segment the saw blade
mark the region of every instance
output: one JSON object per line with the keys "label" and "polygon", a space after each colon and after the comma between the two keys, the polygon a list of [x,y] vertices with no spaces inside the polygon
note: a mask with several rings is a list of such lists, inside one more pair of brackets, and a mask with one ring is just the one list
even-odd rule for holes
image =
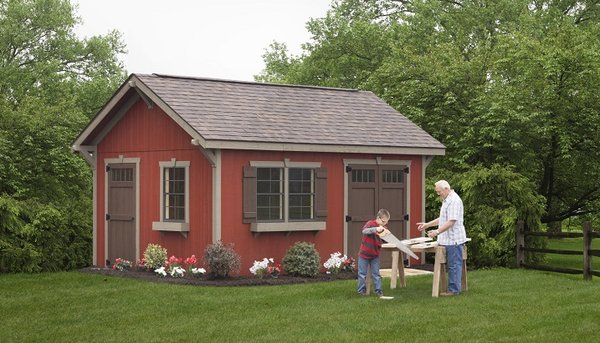
{"label": "saw blade", "polygon": [[384,236],[380,236],[381,238],[382,239],[388,243],[394,244],[399,250],[416,259],[419,260],[419,258],[409,247],[404,244],[398,239],[391,233],[391,232]]}

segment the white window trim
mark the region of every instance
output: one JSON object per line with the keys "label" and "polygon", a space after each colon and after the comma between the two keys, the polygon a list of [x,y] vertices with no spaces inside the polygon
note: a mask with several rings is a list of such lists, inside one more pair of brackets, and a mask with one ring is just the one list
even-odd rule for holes
{"label": "white window trim", "polygon": [[[189,232],[189,218],[190,214],[189,199],[189,185],[190,181],[189,174],[190,161],[178,161],[174,158],[169,161],[159,161],[160,175],[159,183],[160,181],[160,221],[152,223],[152,230],[157,231],[166,231],[181,232],[187,239],[187,232]],[[185,218],[184,222],[165,221],[164,214],[164,168],[173,168],[175,167],[185,167]]]}
{"label": "white window trim", "polygon": [[321,167],[321,162],[293,162],[288,159],[284,159],[284,161],[250,161],[250,165],[253,167],[262,168],[283,168],[283,174],[284,191],[283,208],[284,213],[282,222],[256,222],[251,224],[251,232],[269,232],[302,231],[321,231],[326,229],[326,222],[324,221],[311,220],[299,221],[289,221],[289,168],[299,168],[316,169]]}

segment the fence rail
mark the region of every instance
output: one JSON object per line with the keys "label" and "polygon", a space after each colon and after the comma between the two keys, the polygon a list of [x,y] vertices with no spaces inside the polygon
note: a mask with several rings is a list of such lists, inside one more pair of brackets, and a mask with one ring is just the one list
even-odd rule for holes
{"label": "fence rail", "polygon": [[[592,238],[600,238],[600,233],[592,232],[591,222],[585,222],[583,225],[583,232],[531,232],[525,231],[523,221],[518,221],[516,228],[516,257],[517,267],[547,271],[572,274],[583,274],[584,280],[591,280],[593,275],[600,277],[600,271],[596,271],[592,270],[592,256],[600,256],[600,250],[592,250]],[[583,269],[563,268],[551,266],[537,265],[533,265],[525,263],[525,252],[562,254],[565,255],[583,255]],[[551,238],[576,238],[583,237],[583,251],[568,250],[535,248],[525,246],[525,236],[539,236]]]}

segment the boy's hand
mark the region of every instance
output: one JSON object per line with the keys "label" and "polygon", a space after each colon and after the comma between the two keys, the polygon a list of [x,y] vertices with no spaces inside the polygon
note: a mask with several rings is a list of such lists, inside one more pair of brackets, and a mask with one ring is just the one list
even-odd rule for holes
{"label": "boy's hand", "polygon": [[417,224],[417,228],[419,231],[423,231],[426,227],[427,229],[426,223],[422,222],[417,222],[419,223],[415,223]]}
{"label": "boy's hand", "polygon": [[388,229],[383,228],[383,230],[377,234],[381,237],[382,237],[387,235],[391,233],[390,232]]}

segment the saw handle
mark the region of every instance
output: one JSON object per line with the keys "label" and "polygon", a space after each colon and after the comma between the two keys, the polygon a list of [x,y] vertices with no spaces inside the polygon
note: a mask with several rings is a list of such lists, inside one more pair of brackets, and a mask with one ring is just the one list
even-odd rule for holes
{"label": "saw handle", "polygon": [[388,229],[380,226],[380,228],[383,228],[383,231],[381,232],[376,233],[381,237],[388,235],[391,232]]}

